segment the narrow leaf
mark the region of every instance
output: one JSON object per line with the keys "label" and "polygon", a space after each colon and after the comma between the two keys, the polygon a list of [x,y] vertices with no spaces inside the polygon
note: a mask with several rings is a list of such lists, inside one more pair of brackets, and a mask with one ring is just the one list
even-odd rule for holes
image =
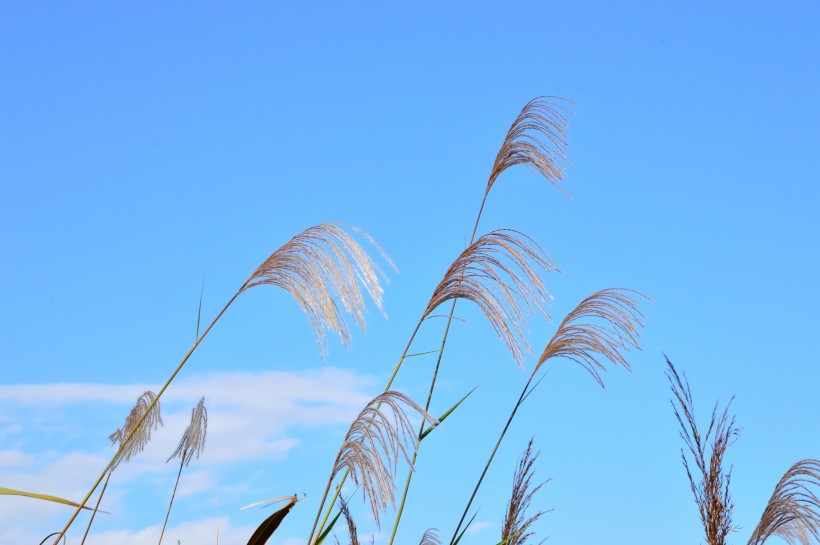
{"label": "narrow leaf", "polygon": [[[438,418],[439,424],[445,420],[453,411],[477,389],[477,387],[475,387],[463,397],[454,405],[449,409],[440,417]],[[429,433],[433,431],[437,426],[430,426],[421,434],[419,440],[423,440]]]}
{"label": "narrow leaf", "polygon": [[442,350],[440,349],[435,349],[437,350],[433,350],[422,352],[405,355],[405,359],[412,357],[420,356],[425,355],[442,352]]}
{"label": "narrow leaf", "polygon": [[451,545],[457,545],[464,535],[476,517],[477,516],[477,512],[476,512],[467,523],[464,528],[461,532],[452,543]]}
{"label": "narrow leaf", "polygon": [[342,513],[340,510],[330,522],[325,530],[321,534],[317,540],[315,545],[320,545],[329,534],[333,527],[340,517]]}
{"label": "narrow leaf", "polygon": [[[79,507],[80,504],[66,499],[51,495],[34,493],[22,491],[4,487],[0,487],[0,495],[13,495],[29,497],[31,498],[58,503],[75,507]],[[89,507],[83,506],[83,508],[92,511],[94,510]],[[99,512],[111,514],[101,510]]]}

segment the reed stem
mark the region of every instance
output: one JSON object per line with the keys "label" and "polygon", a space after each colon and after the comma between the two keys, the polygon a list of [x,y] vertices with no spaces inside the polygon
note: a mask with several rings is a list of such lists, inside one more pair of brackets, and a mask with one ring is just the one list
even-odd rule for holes
{"label": "reed stem", "polygon": [[117,451],[105,468],[101,473],[87,494],[59,534],[53,545],[58,545],[59,541],[65,534],[106,474],[112,466],[113,463],[128,444],[167,388],[180,371],[201,342],[242,291],[248,282],[246,282],[232,297],[226,304],[202,334],[191,347],[162,387],[143,414],[140,419],[121,443]]}

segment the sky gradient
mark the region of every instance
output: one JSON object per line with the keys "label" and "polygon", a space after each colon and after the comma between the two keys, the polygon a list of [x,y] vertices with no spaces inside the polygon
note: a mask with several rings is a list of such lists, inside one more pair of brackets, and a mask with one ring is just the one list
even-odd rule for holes
{"label": "sky gradient", "polygon": [[[681,447],[665,375],[664,353],[689,377],[701,422],[730,397],[742,435],[729,451],[738,542],[747,540],[780,476],[800,458],[820,458],[819,346],[820,150],[820,8],[811,2],[635,3],[416,3],[411,6],[183,3],[172,6],[12,2],[0,10],[0,485],[80,499],[113,452],[107,440],[144,389],[159,387],[194,340],[199,295],[204,281],[203,320],[209,321],[268,254],[305,228],[326,221],[347,221],[370,234],[398,266],[385,287],[386,319],[371,307],[366,332],[355,330],[349,351],[333,338],[322,362],[307,320],[286,293],[265,286],[241,296],[221,320],[162,399],[165,424],[145,452],[115,473],[88,543],[155,544],[177,469],[166,463],[198,398],[205,395],[211,421],[205,452],[183,475],[165,543],[212,543],[242,544],[270,510],[239,510],[266,497],[306,494],[274,536],[274,544],[304,544],[337,449],[352,418],[382,388],[438,281],[468,241],[493,160],[509,125],[528,100],[546,94],[572,99],[566,196],[520,166],[502,175],[488,198],[478,233],[500,228],[518,229],[537,241],[562,271],[544,276],[552,296],[551,323],[532,319],[524,373],[474,305],[459,303],[432,409],[438,415],[475,386],[479,389],[423,446],[397,543],[416,543],[431,526],[447,541],[508,413],[555,326],[584,296],[607,287],[628,287],[648,294],[640,352],[629,353],[632,372],[611,368],[603,390],[577,364],[556,361],[514,422],[476,502],[479,512],[463,544],[496,543],[516,461],[532,436],[541,452],[535,479],[548,480],[533,505],[550,510],[534,529],[553,543],[697,543],[703,535],[680,458]],[[37,543],[71,516],[65,507],[0,496],[0,542]],[[435,359],[413,358],[398,377],[396,388],[423,401]],[[393,516],[378,530],[357,498],[352,504],[361,532],[386,545]],[[414,342],[414,352],[439,346],[444,322],[429,322]],[[78,545],[85,519],[80,519],[67,542]]]}

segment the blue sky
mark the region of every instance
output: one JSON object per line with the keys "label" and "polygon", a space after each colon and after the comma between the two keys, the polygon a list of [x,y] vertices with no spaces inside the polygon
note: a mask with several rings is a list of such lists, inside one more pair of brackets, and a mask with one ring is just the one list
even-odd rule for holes
{"label": "blue sky", "polygon": [[[206,543],[220,535],[220,543],[243,543],[269,511],[239,511],[247,503],[296,492],[306,494],[273,539],[287,545],[305,541],[339,441],[358,410],[382,388],[438,280],[469,238],[493,159],[508,127],[526,101],[543,94],[574,100],[565,196],[521,167],[503,174],[489,198],[479,230],[516,228],[537,240],[563,272],[544,278],[553,296],[552,324],[534,319],[528,339],[539,354],[560,319],[585,296],[604,287],[628,287],[648,293],[641,351],[630,355],[633,372],[610,370],[604,391],[573,363],[556,363],[515,420],[475,505],[481,508],[465,544],[497,543],[515,463],[532,435],[541,453],[536,478],[553,480],[538,493],[537,508],[555,509],[538,522],[537,535],[561,543],[697,542],[703,533],[679,457],[681,444],[669,403],[662,352],[688,374],[701,417],[732,396],[742,435],[730,451],[738,542],[747,539],[780,475],[800,458],[820,457],[817,390],[820,173],[820,43],[816,30],[820,10],[810,2],[695,3],[416,3],[412,5],[178,4],[174,6],[5,2],[0,19],[0,298],[0,485],[80,498],[112,453],[107,440],[141,392],[161,384],[193,341],[200,288],[205,280],[203,318],[210,319],[265,257],[299,231],[323,221],[345,221],[367,230],[398,265],[385,288],[386,320],[371,308],[366,334],[356,330],[348,352],[334,338],[322,363],[307,321],[289,296],[271,288],[245,293],[218,324],[163,399],[165,422],[144,454],[115,473],[89,543],[155,543],[176,469],[165,464],[198,397],[205,395],[212,419],[206,452],[184,474],[165,542]],[[423,448],[398,541],[414,543],[432,526],[447,540],[525,378],[475,307],[460,304],[433,407],[439,413],[476,385],[478,390]],[[4,496],[0,501],[0,541],[34,543],[66,522],[67,509]],[[425,395],[434,359],[418,357],[400,373],[396,387],[419,400]],[[378,531],[361,504],[353,502],[360,529],[386,545],[390,521]],[[443,324],[430,323],[413,345],[419,351],[437,348]],[[80,523],[68,543],[79,543]]]}

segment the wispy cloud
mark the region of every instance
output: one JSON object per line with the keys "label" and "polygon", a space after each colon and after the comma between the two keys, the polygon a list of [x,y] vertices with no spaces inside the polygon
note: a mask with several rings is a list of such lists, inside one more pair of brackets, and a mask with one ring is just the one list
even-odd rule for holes
{"label": "wispy cloud", "polygon": [[[219,535],[218,543],[225,545],[240,545],[245,543],[256,528],[249,526],[233,526],[229,518],[209,518],[204,520],[189,521],[167,529],[163,542],[176,545],[177,541],[184,545],[193,544],[217,543],[217,532]],[[127,545],[156,545],[160,534],[161,525],[153,525],[142,529],[136,530],[108,531],[91,533],[86,543],[90,545],[104,545],[108,544]],[[68,540],[68,545],[80,545],[80,536]]]}
{"label": "wispy cloud", "polygon": [[[206,447],[194,470],[181,479],[179,497],[196,496],[217,488],[230,468],[260,460],[283,459],[300,441],[300,435],[310,429],[348,424],[371,398],[377,382],[371,377],[331,368],[312,371],[229,372],[191,375],[171,387],[162,399],[164,427],[156,431],[146,450],[116,472],[117,486],[141,486],[149,474],[152,482],[175,470],[165,463],[190,420],[190,410],[203,394],[208,402],[209,426]],[[0,385],[0,403],[4,408],[5,427],[14,427],[14,443],[0,452],[0,485],[80,500],[113,451],[104,438],[111,430],[84,429],[84,415],[123,415],[139,394],[153,385],[83,384]],[[1,497],[0,502],[0,543],[39,541],[66,517],[66,508],[25,498]],[[115,543],[130,544],[156,543],[159,528],[124,529],[122,532],[100,532],[88,543]],[[216,520],[181,523],[178,536],[182,543],[214,542]],[[220,543],[240,542],[251,534],[245,529],[231,529],[224,518]],[[106,494],[106,509],[122,512],[130,495]],[[67,429],[77,434],[71,441],[71,448],[55,447],[55,440]],[[176,543],[175,533],[166,534],[169,543]],[[86,438],[100,436],[90,443]]]}
{"label": "wispy cloud", "polygon": [[470,525],[466,532],[468,534],[475,534],[481,532],[486,529],[494,526],[493,523],[486,521],[479,521]]}

